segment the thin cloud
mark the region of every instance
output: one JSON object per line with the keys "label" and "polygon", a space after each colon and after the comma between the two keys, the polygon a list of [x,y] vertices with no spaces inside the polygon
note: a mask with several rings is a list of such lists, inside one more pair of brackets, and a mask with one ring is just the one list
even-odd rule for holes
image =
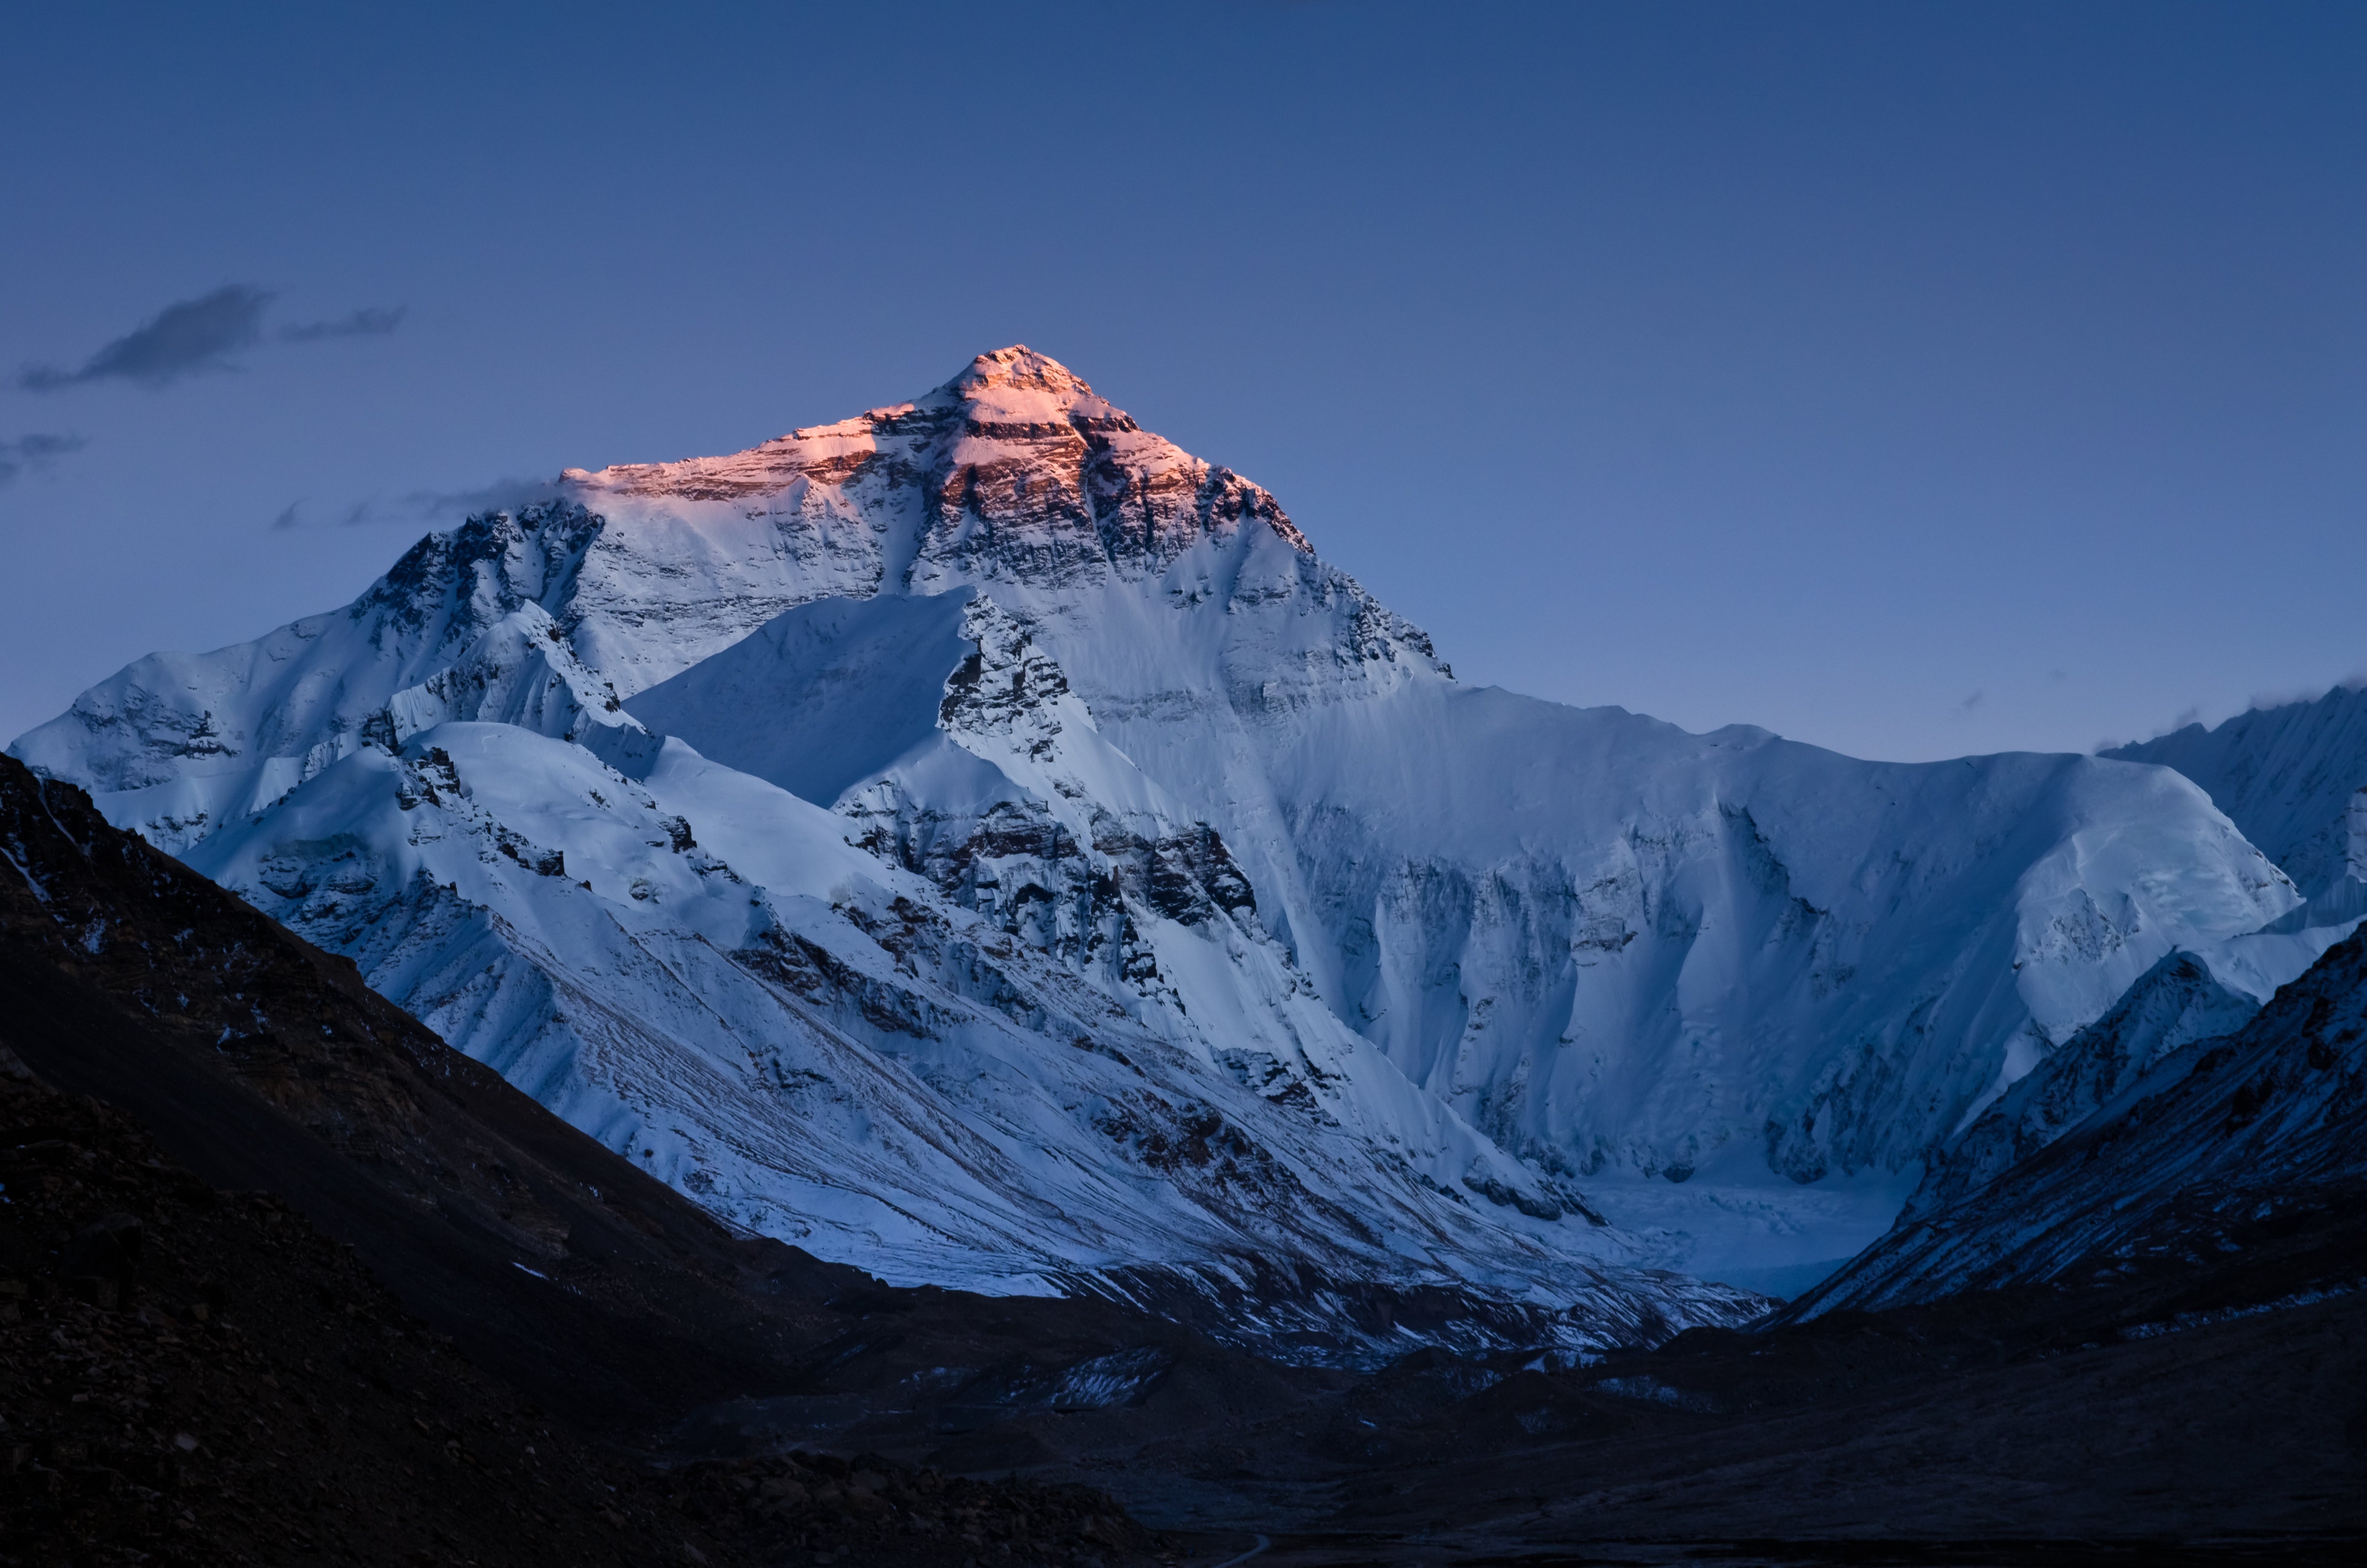
{"label": "thin cloud", "polygon": [[12,441],[0,442],[0,486],[6,486],[21,473],[44,468],[57,459],[77,450],[86,445],[85,438],[75,435],[32,433]]}
{"label": "thin cloud", "polygon": [[396,330],[407,313],[407,306],[391,307],[363,307],[334,320],[285,326],[277,334],[281,342],[299,344],[342,337],[384,335]]}
{"label": "thin cloud", "polygon": [[1986,699],[1986,690],[1976,689],[1954,706],[1954,710],[1958,717],[1968,716],[1980,707]]}
{"label": "thin cloud", "polygon": [[125,380],[157,389],[191,375],[237,369],[230,356],[261,341],[261,315],[273,294],[246,285],[231,284],[199,297],[169,305],[153,319],[97,350],[77,370],[40,364],[28,366],[18,376],[18,385],[29,391],[47,392],[102,380]]}
{"label": "thin cloud", "polygon": [[2353,673],[2326,687],[2306,687],[2268,689],[2255,692],[2249,699],[2249,708],[2261,710],[2316,702],[2337,690],[2355,692],[2367,687],[2367,671]]}
{"label": "thin cloud", "polygon": [[408,307],[362,307],[335,319],[283,326],[267,340],[263,328],[263,313],[276,294],[251,285],[229,284],[198,297],[171,304],[152,320],[96,351],[76,369],[43,363],[28,364],[17,376],[17,385],[32,392],[53,392],[94,381],[119,380],[160,389],[187,377],[240,370],[235,356],[272,341],[293,345],[348,337],[383,335],[395,331],[406,315]]}
{"label": "thin cloud", "polygon": [[515,511],[540,501],[550,499],[558,493],[556,483],[549,480],[503,478],[481,487],[457,492],[415,491],[404,497],[406,503],[430,517],[458,516],[465,517],[497,511]]}
{"label": "thin cloud", "polygon": [[[2163,727],[2146,738],[2149,741],[2159,740],[2198,724],[2211,730],[2245,713],[2320,702],[2338,691],[2355,693],[2367,690],[2367,670],[2359,670],[2327,686],[2257,691],[2249,699],[2245,709],[2206,723],[2206,710],[2201,702],[2190,703]],[[2124,743],[2105,742],[2099,744],[2100,751],[2118,748]]]}
{"label": "thin cloud", "polygon": [[364,498],[326,513],[301,499],[292,502],[269,523],[269,531],[289,531],[318,526],[357,527],[379,524],[413,525],[500,511],[515,512],[536,502],[549,499],[559,493],[554,481],[504,478],[476,488],[459,492],[413,491],[390,501],[380,497]]}

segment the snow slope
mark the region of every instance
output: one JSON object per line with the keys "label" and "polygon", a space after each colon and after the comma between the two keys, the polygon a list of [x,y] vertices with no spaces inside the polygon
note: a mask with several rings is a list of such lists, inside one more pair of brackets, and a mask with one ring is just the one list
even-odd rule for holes
{"label": "snow slope", "polygon": [[[1636,1243],[1546,1201],[1535,1179],[1410,1085],[1308,999],[1224,1034],[1231,1052],[1265,1069],[1252,1083],[1216,1060],[1188,1015],[1225,1021],[1236,968],[1279,970],[1269,946],[1229,924],[1149,932],[1138,949],[1203,955],[1160,972],[1161,1007],[1083,983],[845,842],[841,820],[669,740],[617,770],[585,749],[515,726],[455,721],[424,732],[393,756],[368,747],[324,769],[261,817],[223,828],[190,850],[191,862],[313,939],[354,956],[374,985],[579,1126],[735,1221],[889,1277],[1003,1290],[1076,1288],[1082,1276],[1149,1263],[1186,1266],[1262,1252],[1340,1278],[1457,1284],[1535,1308],[1530,1335],[1576,1344],[1628,1336],[1642,1314],[1712,1322],[1738,1310],[1733,1296],[1632,1274]],[[1532,1196],[1526,1209],[1486,1201],[1488,1187]]]}
{"label": "snow slope", "polygon": [[2326,895],[2344,881],[2367,882],[2367,686],[2336,686],[2316,700],[2253,709],[2210,729],[2192,723],[2168,734],[2112,750],[2107,756],[2170,766],[2200,784],[2248,837],[2289,873],[2305,895]]}
{"label": "snow slope", "polygon": [[[1648,1261],[1722,1271],[1833,1257],[1882,1232],[1934,1147],[2175,949],[2216,951],[2293,913],[2297,892],[2184,777],[2125,761],[2016,755],[1919,766],[1866,764],[1739,727],[1700,737],[1615,709],[1578,710],[1455,681],[1422,633],[1320,558],[1265,491],[1147,432],[1056,362],[1020,347],[984,356],[930,396],[720,458],[567,473],[557,501],[425,540],[354,605],[216,654],[142,660],[11,749],[96,791],[106,811],[261,899],[574,1119],[649,1149],[686,1188],[823,1252],[934,1278],[1042,1279],[1130,1255],[1172,1264],[1263,1252],[1275,1222],[1160,1163],[1214,1112],[1316,1198],[1274,1244],[1316,1270],[1540,1285],[1556,1303],[1580,1302],[1601,1268]],[[914,1039],[995,1067],[1015,1119],[989,1128],[951,1066],[911,1081],[891,1070]],[[773,1087],[809,1069],[848,1089],[844,1130],[792,1159],[803,1103]],[[1082,1079],[1141,1061],[1167,1111],[1104,1116]],[[961,1126],[1003,1153],[963,1153],[897,1176],[923,1126]],[[368,869],[333,869],[350,837]],[[1631,1278],[1628,1301],[1678,1299]]]}

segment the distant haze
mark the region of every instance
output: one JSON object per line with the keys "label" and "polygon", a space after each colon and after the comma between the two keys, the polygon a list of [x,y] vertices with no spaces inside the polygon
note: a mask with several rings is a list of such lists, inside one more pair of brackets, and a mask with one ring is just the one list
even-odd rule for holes
{"label": "distant haze", "polygon": [[1022,341],[1062,359],[1149,427],[1271,488],[1319,550],[1431,633],[1461,676],[1580,704],[1616,703],[1699,730],[1738,720],[1869,757],[2090,747],[2324,688],[2367,669],[2367,7],[2144,6],[903,6],[891,13],[733,7],[344,7],[230,17],[170,7],[57,7],[12,18],[0,122],[0,741],[57,712],[83,687],[152,648],[208,649],[348,600],[419,534],[566,468],[716,453],[923,392],[983,350]]}

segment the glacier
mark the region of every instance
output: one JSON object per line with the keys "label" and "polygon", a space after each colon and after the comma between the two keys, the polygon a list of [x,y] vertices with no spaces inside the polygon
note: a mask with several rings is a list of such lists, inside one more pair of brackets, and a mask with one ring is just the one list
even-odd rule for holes
{"label": "glacier", "polygon": [[1352,1318],[1365,1356],[1412,1333],[1371,1290],[1466,1291],[1467,1330],[1603,1343],[1748,1315],[1757,1299],[1714,1285],[1843,1256],[1885,1230],[1937,1149],[2175,952],[2214,954],[2271,991],[2333,939],[2294,927],[2304,893],[2188,777],[2142,760],[2019,754],[1916,765],[1866,763],[1742,726],[1700,735],[1614,708],[1578,710],[1457,681],[1425,635],[1318,554],[1269,493],[1149,433],[1055,360],[1018,347],[984,355],[929,396],[716,458],[567,472],[549,500],[426,537],[351,605],[208,655],[153,654],[96,686],[9,749],[324,946],[465,1051],[731,1220],[904,1281],[1203,1299],[1266,1346],[1313,1344]]}

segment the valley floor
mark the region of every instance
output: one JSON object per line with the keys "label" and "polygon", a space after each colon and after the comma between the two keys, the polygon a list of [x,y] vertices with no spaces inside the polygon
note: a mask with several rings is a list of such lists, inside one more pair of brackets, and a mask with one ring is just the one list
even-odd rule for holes
{"label": "valley floor", "polygon": [[1211,1368],[1183,1368],[1138,1405],[1008,1417],[949,1437],[945,1410],[874,1408],[857,1417],[846,1439],[949,1468],[1088,1479],[1184,1540],[1195,1562],[1233,1554],[1263,1532],[1271,1564],[1505,1562],[1811,1562],[1985,1563],[2350,1561],[2367,1541],[2367,1293],[2347,1286],[2367,1273],[2361,1226],[2339,1221],[2276,1262],[2320,1284],[2198,1310],[2194,1280],[2137,1280],[2104,1292],[2006,1292],[1880,1313],[1846,1313],[1752,1335],[1698,1331],[1658,1350],[1563,1369],[1519,1369],[1420,1355],[1376,1376],[1248,1390]]}

